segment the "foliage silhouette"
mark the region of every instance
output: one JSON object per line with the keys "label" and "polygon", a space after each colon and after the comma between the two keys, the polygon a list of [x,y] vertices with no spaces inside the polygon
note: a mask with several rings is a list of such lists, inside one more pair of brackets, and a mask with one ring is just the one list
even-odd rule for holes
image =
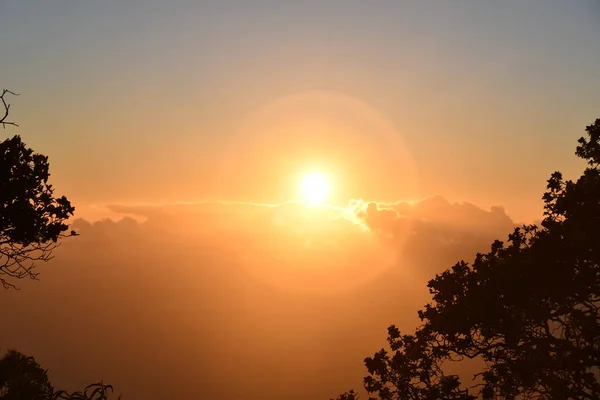
{"label": "foliage silhouette", "polygon": [[[66,197],[54,197],[54,190],[48,182],[49,174],[48,157],[33,151],[24,144],[18,135],[0,142],[0,282],[4,288],[16,288],[8,279],[36,278],[38,274],[34,271],[35,261],[50,261],[60,238],[76,235],[73,231],[68,235],[63,233],[69,229],[66,220],[74,213],[74,208]],[[101,382],[87,386],[82,392],[55,391],[48,379],[47,372],[32,358],[11,349],[0,361],[0,400],[108,400],[112,387]],[[10,105],[5,99],[6,94],[17,95],[5,89],[0,96],[0,102],[5,110],[0,120],[0,124],[3,128],[19,125],[8,120]]]}
{"label": "foliage silhouette", "polygon": [[[107,385],[102,382],[93,384],[87,386],[83,391],[79,391],[71,393],[64,391],[60,391],[55,393],[49,400],[109,400],[109,394],[113,392],[113,388],[111,385]],[[121,396],[116,399],[120,400]]]}
{"label": "foliage silhouette", "polygon": [[10,350],[0,361],[0,400],[19,400],[23,399],[40,400],[48,400],[52,390],[46,370],[42,369],[33,357],[26,356],[16,351]]}
{"label": "foliage silhouette", "polygon": [[[462,261],[430,281],[428,285],[433,301],[418,313],[423,324],[411,335],[402,335],[394,325],[388,329],[388,350],[383,349],[364,360],[369,374],[363,381],[366,392],[376,395],[372,399],[515,399],[599,399],[600,393],[600,118],[586,128],[587,137],[579,138],[576,155],[588,161],[588,166],[577,181],[564,181],[560,172],[553,173],[547,183],[547,190],[544,196],[544,219],[540,227],[532,225],[515,229],[506,242],[495,241],[487,254],[478,254],[471,265]],[[443,363],[475,358],[484,362],[481,370],[474,375],[474,383],[462,384],[458,376],[443,374]],[[353,400],[358,398],[353,391],[338,396],[337,400]]]}
{"label": "foliage silhouette", "polygon": [[[112,385],[107,385],[102,382],[89,385],[82,391],[78,391],[71,393],[62,390],[56,391],[49,381],[47,373],[36,361],[33,357],[25,355],[14,350],[10,350],[6,354],[0,361],[0,400],[109,400],[109,395],[113,390]],[[117,398],[120,400],[121,396]]]}
{"label": "foliage silhouette", "polygon": [[[16,287],[10,280],[28,277],[34,279],[39,275],[34,268],[37,261],[45,262],[52,258],[54,249],[59,245],[59,238],[76,234],[65,235],[68,225],[64,222],[73,215],[74,208],[66,197],[55,197],[52,185],[48,184],[49,174],[48,156],[36,153],[25,145],[18,135],[0,142],[0,282],[5,288]],[[14,92],[4,90],[0,96],[0,101],[5,109],[0,123],[4,127],[18,125],[7,120],[10,106],[6,101],[5,96]]]}

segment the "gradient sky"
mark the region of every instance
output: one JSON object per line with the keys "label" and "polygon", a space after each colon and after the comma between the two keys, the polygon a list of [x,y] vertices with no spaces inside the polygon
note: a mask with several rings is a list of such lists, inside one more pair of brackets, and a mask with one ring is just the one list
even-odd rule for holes
{"label": "gradient sky", "polygon": [[[515,221],[537,218],[540,212],[540,197],[549,174],[558,168],[573,178],[583,166],[573,155],[575,145],[584,128],[600,115],[600,4],[596,1],[350,1],[124,1],[34,1],[0,0],[0,85],[23,94],[12,100],[13,119],[21,125],[18,131],[29,145],[50,156],[54,184],[80,206],[105,203],[188,201],[208,199],[278,201],[282,198],[254,198],[215,172],[232,145],[255,138],[240,128],[254,113],[280,97],[322,89],[354,98],[377,110],[395,125],[395,132],[414,161],[421,196],[439,194],[452,200],[467,201],[486,207],[500,203]],[[385,165],[394,166],[394,154],[385,153],[391,162],[372,170],[359,166],[372,181],[388,186],[403,185],[402,171],[381,173]],[[375,133],[363,132],[359,136],[377,149]],[[285,157],[285,146],[271,148],[280,157]],[[384,191],[357,193],[368,198]]]}

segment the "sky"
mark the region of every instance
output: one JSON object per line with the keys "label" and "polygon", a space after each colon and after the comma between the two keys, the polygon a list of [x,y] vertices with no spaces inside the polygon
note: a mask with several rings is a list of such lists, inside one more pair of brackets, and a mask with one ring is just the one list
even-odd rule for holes
{"label": "sky", "polygon": [[[426,281],[462,259],[469,261],[520,224],[540,220],[545,182],[556,169],[575,180],[586,166],[574,156],[576,141],[600,114],[600,4],[595,1],[512,0],[498,1],[192,1],[174,0],[34,1],[0,0],[0,85],[21,95],[9,97],[12,120],[20,125],[2,132],[6,137],[19,133],[30,147],[49,156],[53,187],[77,206],[73,227],[81,236],[66,240],[49,263],[40,266],[40,282],[19,281],[20,291],[0,291],[4,329],[0,330],[0,350],[14,348],[36,357],[59,387],[75,390],[99,378],[111,383],[128,399],[205,398],[262,400],[266,398],[326,399],[359,385],[366,372],[361,361],[385,345],[386,327],[393,322],[406,332],[417,327],[417,310],[429,301]],[[308,185],[308,193],[297,190],[301,183],[325,180],[325,188]]]}
{"label": "sky", "polygon": [[[50,156],[56,189],[68,194],[83,213],[88,205],[114,203],[146,203],[215,200],[275,203],[291,199],[286,187],[292,176],[271,176],[262,190],[251,190],[238,181],[266,181],[259,164],[274,171],[287,159],[290,172],[311,163],[336,169],[341,188],[361,179],[373,187],[341,191],[338,202],[346,205],[352,196],[381,202],[438,195],[483,206],[502,205],[518,221],[531,221],[541,214],[540,197],[550,173],[559,169],[569,176],[578,173],[582,166],[573,156],[574,146],[584,127],[595,119],[599,104],[600,27],[596,24],[600,11],[596,1],[419,2],[307,1],[175,1],[31,2],[4,0],[0,4],[0,41],[2,85],[22,94],[13,100],[13,116],[28,144]],[[333,135],[323,121],[335,113],[319,106],[319,94],[354,101],[386,120],[390,128],[373,128],[373,117],[361,116]],[[288,104],[289,121],[278,125],[273,115],[260,125],[248,128],[248,122],[280,100],[308,94],[314,95],[307,104],[322,114],[303,129],[304,114]],[[287,142],[328,135],[353,138],[372,153],[347,156],[333,168],[330,153],[345,152],[338,139],[313,144],[302,154],[289,158]],[[247,143],[267,146],[270,156],[244,162],[242,156],[253,155]],[[356,108],[338,104],[337,119],[356,114]],[[408,168],[416,190],[400,190]],[[264,145],[275,135],[279,142]]]}

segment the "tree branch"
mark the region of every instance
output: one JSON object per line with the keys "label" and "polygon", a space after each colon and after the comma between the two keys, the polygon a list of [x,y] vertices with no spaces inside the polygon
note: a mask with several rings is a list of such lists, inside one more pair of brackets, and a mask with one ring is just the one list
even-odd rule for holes
{"label": "tree branch", "polygon": [[2,93],[0,96],[0,100],[4,108],[4,114],[0,119],[0,125],[1,123],[4,129],[8,125],[18,127],[17,123],[11,122],[6,120],[8,117],[10,109],[10,104],[6,102],[5,96],[6,94],[10,94],[16,96],[20,95],[18,94],[6,89],[3,89]]}

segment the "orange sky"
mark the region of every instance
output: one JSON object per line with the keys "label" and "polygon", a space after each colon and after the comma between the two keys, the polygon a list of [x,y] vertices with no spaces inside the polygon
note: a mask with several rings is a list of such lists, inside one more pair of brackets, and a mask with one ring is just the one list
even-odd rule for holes
{"label": "orange sky", "polygon": [[[361,385],[364,359],[385,344],[385,329],[391,322],[409,331],[417,325],[416,311],[428,301],[427,280],[462,259],[470,261],[496,239],[502,239],[519,223],[539,220],[546,180],[556,169],[575,179],[585,165],[572,154],[585,126],[600,116],[600,13],[597,3],[544,0],[488,2],[401,2],[241,0],[202,2],[161,0],[28,2],[0,1],[0,85],[21,94],[10,98],[12,119],[21,127],[4,131],[4,135],[20,134],[28,145],[50,157],[51,183],[77,206],[73,227],[82,234],[65,242],[54,260],[42,268],[41,282],[23,282],[23,291],[1,293],[6,329],[0,329],[0,348],[16,348],[36,357],[59,386],[76,389],[100,378],[112,384],[128,399],[196,399],[201,392],[207,399],[325,399]],[[304,205],[297,189],[305,174],[317,172],[328,178],[331,191],[323,204]]]}
{"label": "orange sky", "polygon": [[499,3],[480,5],[425,5],[418,2],[369,5],[353,1],[315,5],[259,1],[252,6],[177,2],[171,7],[155,0],[141,3],[105,2],[86,7],[74,2],[33,7],[11,0],[0,5],[0,30],[3,59],[2,84],[23,95],[14,99],[13,114],[27,143],[50,156],[55,185],[84,210],[93,205],[115,203],[153,203],[214,200],[276,203],[290,199],[289,190],[295,183],[294,171],[314,165],[332,170],[336,181],[335,201],[343,205],[356,196],[383,202],[436,195],[483,206],[502,205],[516,221],[530,221],[540,216],[540,197],[549,174],[558,168],[570,177],[582,167],[572,155],[576,140],[598,111],[598,27],[593,16],[598,10],[589,4]]}

